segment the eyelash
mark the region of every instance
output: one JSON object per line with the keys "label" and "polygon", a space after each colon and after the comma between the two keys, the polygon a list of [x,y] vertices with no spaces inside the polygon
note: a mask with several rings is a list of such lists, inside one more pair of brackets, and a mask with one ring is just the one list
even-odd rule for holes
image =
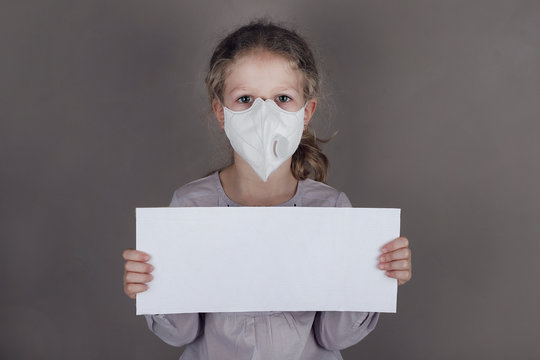
{"label": "eyelash", "polygon": [[[281,97],[285,97],[289,99],[288,101],[280,101],[278,102],[283,102],[285,103],[290,101],[293,99],[290,96],[286,95],[279,95],[278,98]],[[245,95],[240,97],[237,100],[237,101],[243,98],[250,97],[250,96]],[[240,102],[245,104],[247,102],[240,101]]]}

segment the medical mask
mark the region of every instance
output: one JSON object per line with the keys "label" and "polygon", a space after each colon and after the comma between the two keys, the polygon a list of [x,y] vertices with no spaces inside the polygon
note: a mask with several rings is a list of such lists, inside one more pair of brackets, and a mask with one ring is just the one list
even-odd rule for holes
{"label": "medical mask", "polygon": [[281,108],[271,99],[263,100],[258,96],[250,108],[242,111],[233,111],[224,106],[224,128],[233,148],[254,170],[265,183],[270,174],[294,154],[299,145],[304,127],[304,116],[306,104],[299,110],[295,112],[287,111]]}

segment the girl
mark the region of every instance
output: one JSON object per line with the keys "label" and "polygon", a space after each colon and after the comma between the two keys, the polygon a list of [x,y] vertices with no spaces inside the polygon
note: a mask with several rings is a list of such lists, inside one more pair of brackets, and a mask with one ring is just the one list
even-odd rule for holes
{"label": "girl", "polygon": [[[206,81],[213,111],[220,126],[225,132],[233,148],[234,163],[183,186],[174,192],[170,206],[321,206],[352,207],[346,194],[326,184],[328,161],[320,149],[315,136],[307,128],[320,96],[320,78],[312,53],[305,41],[295,32],[264,20],[258,20],[240,28],[225,37],[218,45],[211,58]],[[179,347],[188,344],[180,359],[186,360],[217,359],[318,359],[342,359],[340,350],[356,344],[375,328],[380,313],[366,312],[310,311],[288,312],[270,311],[266,312],[153,314],[145,316],[149,329],[168,344]],[[398,237],[382,247],[379,268],[401,285],[411,279],[411,254],[406,237]],[[148,288],[145,283],[152,280],[152,266],[146,263],[150,255],[133,249],[127,249],[122,253],[125,260],[124,291],[131,299]]]}

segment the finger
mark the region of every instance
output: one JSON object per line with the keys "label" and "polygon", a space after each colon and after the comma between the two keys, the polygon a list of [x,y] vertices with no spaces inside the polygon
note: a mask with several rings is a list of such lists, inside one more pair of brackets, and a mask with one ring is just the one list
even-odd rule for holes
{"label": "finger", "polygon": [[138,250],[132,249],[125,249],[122,254],[124,259],[126,260],[141,261],[146,261],[150,259],[150,256],[146,253]]}
{"label": "finger", "polygon": [[393,270],[410,270],[409,260],[397,260],[393,261],[384,263],[380,263],[379,266],[380,269]]}
{"label": "finger", "polygon": [[390,271],[386,271],[386,275],[392,278],[394,278],[400,280],[406,281],[410,280],[411,276],[411,272],[406,270],[403,271],[399,270],[388,270]]}
{"label": "finger", "polygon": [[151,264],[143,263],[145,262],[133,261],[126,261],[125,266],[125,270],[129,272],[129,271],[143,273],[150,273],[154,268]]}
{"label": "finger", "polygon": [[381,250],[385,253],[395,250],[399,248],[408,247],[409,243],[408,239],[405,237],[399,237],[395,239],[384,245]]}
{"label": "finger", "polygon": [[149,274],[140,273],[134,272],[127,272],[126,277],[126,281],[128,284],[133,283],[144,283],[149,282],[153,279],[153,275]]}
{"label": "finger", "polygon": [[144,284],[128,284],[126,287],[128,293],[130,294],[134,294],[145,291],[148,289],[148,285]]}
{"label": "finger", "polygon": [[380,256],[380,261],[382,262],[386,262],[395,260],[408,259],[410,258],[411,252],[409,248],[399,248],[399,249],[386,253]]}
{"label": "finger", "polygon": [[124,286],[124,291],[126,295],[130,298],[135,299],[135,294],[133,294],[128,291],[126,286]]}

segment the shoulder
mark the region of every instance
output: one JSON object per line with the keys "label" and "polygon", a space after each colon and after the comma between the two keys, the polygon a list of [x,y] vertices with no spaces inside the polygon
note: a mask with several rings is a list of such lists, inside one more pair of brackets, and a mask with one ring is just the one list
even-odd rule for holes
{"label": "shoulder", "polygon": [[175,190],[172,197],[171,202],[169,206],[175,207],[184,206],[217,206],[218,200],[218,195],[216,183],[215,173],[214,173],[205,177],[194,180],[183,185]]}
{"label": "shoulder", "polygon": [[352,207],[350,201],[345,193],[327,184],[311,179],[305,179],[303,185],[302,202],[303,206],[316,206],[339,207]]}

